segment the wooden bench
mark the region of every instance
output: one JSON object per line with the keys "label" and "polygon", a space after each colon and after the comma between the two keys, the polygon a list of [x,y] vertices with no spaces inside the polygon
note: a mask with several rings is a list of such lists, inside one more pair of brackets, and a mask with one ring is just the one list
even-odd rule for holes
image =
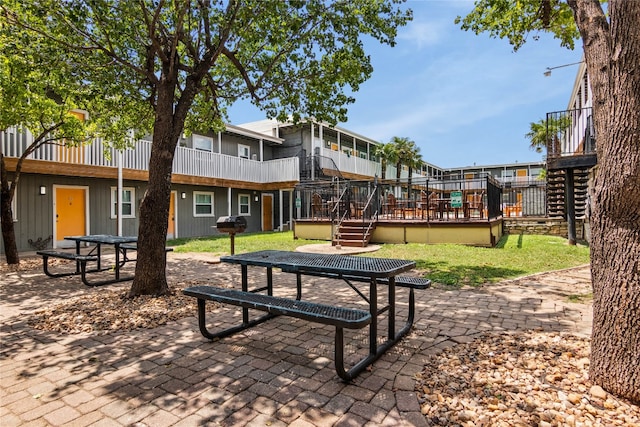
{"label": "wooden bench", "polygon": [[[50,250],[44,250],[35,252],[43,258],[43,266],[45,274],[50,277],[63,277],[80,274],[84,276],[87,271],[86,266],[87,262],[98,262],[98,257],[94,255],[82,255],[74,253]],[[49,270],[49,266],[48,262],[49,258],[57,258],[76,261],[76,270],[72,272],[58,273],[53,273]],[[88,270],[91,271],[97,271],[97,267],[95,270]]]}
{"label": "wooden bench", "polygon": [[[200,332],[207,338],[211,340],[222,338],[256,325],[276,316],[282,315],[333,326],[335,327],[335,345],[334,352],[337,372],[347,381],[352,377],[344,372],[344,328],[351,329],[360,329],[372,323],[372,315],[367,311],[358,309],[339,307],[329,305],[273,296],[260,293],[242,291],[209,286],[197,286],[183,289],[183,294],[197,298],[198,304],[198,316]],[[241,325],[231,327],[212,334],[206,327],[206,301],[214,301],[226,304],[238,306],[243,308],[243,319]],[[249,320],[248,309],[254,309],[267,312],[267,314],[256,319]]]}

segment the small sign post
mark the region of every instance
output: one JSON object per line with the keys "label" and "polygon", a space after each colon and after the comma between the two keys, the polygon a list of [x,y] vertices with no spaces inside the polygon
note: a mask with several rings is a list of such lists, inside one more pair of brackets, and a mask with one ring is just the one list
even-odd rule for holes
{"label": "small sign post", "polygon": [[462,192],[460,191],[452,191],[450,197],[450,204],[451,208],[462,208],[463,204],[462,199]]}

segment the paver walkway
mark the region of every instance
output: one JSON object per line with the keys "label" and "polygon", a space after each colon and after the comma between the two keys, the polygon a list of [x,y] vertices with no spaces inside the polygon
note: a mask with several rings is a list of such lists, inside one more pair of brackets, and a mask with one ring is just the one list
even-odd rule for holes
{"label": "paver walkway", "polygon": [[[536,329],[590,335],[591,305],[569,303],[566,295],[587,292],[591,285],[588,266],[504,282],[479,289],[447,290],[431,289],[418,293],[415,327],[411,334],[348,385],[339,380],[333,366],[333,328],[284,317],[276,318],[244,333],[212,343],[200,336],[195,315],[157,328],[105,334],[58,335],[35,330],[27,325],[27,316],[35,309],[79,294],[101,291],[82,286],[77,277],[47,280],[40,270],[5,274],[0,280],[0,342],[0,427],[23,425],[116,426],[196,426],[200,425],[301,426],[426,425],[414,389],[414,375],[422,369],[424,362],[447,346],[469,341],[480,333]],[[208,280],[217,284],[239,279],[239,267],[212,263],[206,257],[169,253],[168,258],[169,282]],[[332,287],[328,279],[310,278],[305,288],[305,298],[353,301],[353,290]],[[294,276],[275,272],[275,283],[295,286]],[[233,322],[236,311],[219,310],[225,321]],[[354,352],[359,350],[359,331],[353,334]],[[263,272],[255,270],[253,280],[261,281]],[[406,315],[406,304],[400,304],[399,315]],[[406,294],[401,293],[397,301],[404,303]],[[129,287],[131,282],[107,287]]]}

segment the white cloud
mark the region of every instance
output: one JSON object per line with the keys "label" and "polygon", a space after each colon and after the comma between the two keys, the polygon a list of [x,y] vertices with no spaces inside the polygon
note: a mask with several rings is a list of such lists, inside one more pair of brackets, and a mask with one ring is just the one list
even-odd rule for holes
{"label": "white cloud", "polygon": [[408,41],[409,43],[414,45],[415,49],[420,50],[437,44],[442,40],[442,36],[446,33],[446,24],[443,22],[413,21],[401,30],[398,35],[398,39]]}

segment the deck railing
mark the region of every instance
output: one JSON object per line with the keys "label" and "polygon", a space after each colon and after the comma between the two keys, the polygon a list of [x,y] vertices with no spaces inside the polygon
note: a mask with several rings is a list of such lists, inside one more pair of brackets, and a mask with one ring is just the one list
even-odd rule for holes
{"label": "deck railing", "polygon": [[[173,169],[174,173],[199,177],[220,178],[245,182],[260,183],[299,181],[299,163],[296,157],[263,161],[264,162],[177,146],[174,158]],[[101,139],[96,139],[89,144],[77,147],[67,147],[55,144],[46,144],[34,151],[28,158],[36,160],[82,165],[109,167],[117,167],[119,154],[115,148],[110,147]],[[12,128],[0,133],[0,144],[4,157],[20,157],[33,141],[31,134]],[[152,142],[138,139],[131,147],[122,151],[122,165],[123,169],[148,170]]]}
{"label": "deck railing", "polygon": [[[489,221],[501,215],[501,185],[489,175],[480,178],[461,180],[413,179],[410,186],[408,180],[376,182],[376,180],[364,181],[336,181],[320,183],[309,182],[299,184],[296,188],[301,203],[297,218],[315,220],[320,219],[331,220],[341,218],[342,212],[337,209],[346,209],[350,219],[364,220],[369,219],[374,211],[379,220],[427,221],[456,221],[460,220]],[[461,198],[459,208],[447,204],[455,192]],[[375,199],[370,198],[375,193]]]}
{"label": "deck railing", "polygon": [[592,107],[547,113],[547,154],[548,158],[589,154],[594,153],[596,149],[595,131],[592,118]]}

